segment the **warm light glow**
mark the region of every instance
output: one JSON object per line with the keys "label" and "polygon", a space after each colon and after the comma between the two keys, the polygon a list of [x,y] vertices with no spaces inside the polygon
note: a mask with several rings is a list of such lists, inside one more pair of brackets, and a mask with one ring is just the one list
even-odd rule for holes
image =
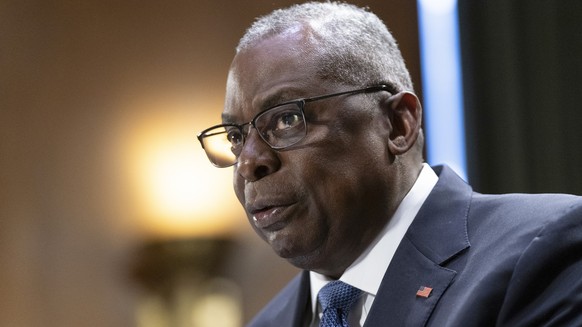
{"label": "warm light glow", "polygon": [[[206,127],[217,123],[220,113],[220,100],[215,104],[202,106],[200,101],[189,100],[174,96],[169,99],[147,99],[130,105],[140,106],[141,110],[132,110],[139,115],[126,119],[123,129],[122,151],[127,174],[132,187],[132,204],[139,225],[146,233],[166,237],[184,237],[227,233],[233,230],[242,228],[241,224],[246,223],[243,212],[232,190],[232,170],[214,168],[207,159],[196,138],[196,133]],[[217,108],[212,114],[201,114],[196,107]]]}
{"label": "warm light glow", "polygon": [[[193,140],[189,143],[181,144],[168,144],[157,149],[151,149],[150,158],[144,162],[144,176],[150,190],[152,199],[159,212],[176,217],[187,217],[201,210],[211,212],[220,200],[220,195],[225,190],[216,190],[216,185],[225,186],[224,176],[200,175],[195,169],[208,162],[196,159],[197,151],[192,147]],[[219,197],[215,203],[194,201],[193,199],[203,198],[207,192],[218,193]]]}
{"label": "warm light glow", "polygon": [[192,313],[192,326],[233,327],[241,326],[241,322],[243,321],[239,302],[233,297],[226,294],[209,294],[202,298],[197,304]]}

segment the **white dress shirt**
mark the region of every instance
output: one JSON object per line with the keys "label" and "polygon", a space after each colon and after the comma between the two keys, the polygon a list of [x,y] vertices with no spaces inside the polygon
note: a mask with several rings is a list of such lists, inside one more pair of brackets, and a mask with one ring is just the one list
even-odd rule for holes
{"label": "white dress shirt", "polygon": [[[399,244],[420,208],[437,182],[438,177],[429,165],[425,163],[414,185],[402,201],[392,217],[378,236],[354,263],[346,270],[339,280],[362,290],[364,294],[357,305],[350,311],[349,320],[351,326],[363,326],[380,286],[381,282]],[[310,276],[311,288],[312,320],[308,326],[315,327],[319,326],[322,310],[317,298],[318,291],[332,280],[325,276],[311,271]]]}

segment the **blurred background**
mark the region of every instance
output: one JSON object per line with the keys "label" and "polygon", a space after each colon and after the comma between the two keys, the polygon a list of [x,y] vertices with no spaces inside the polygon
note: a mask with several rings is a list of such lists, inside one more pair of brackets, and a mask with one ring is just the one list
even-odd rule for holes
{"label": "blurred background", "polygon": [[[195,138],[197,132],[220,121],[227,71],[238,40],[255,17],[298,1],[240,1],[218,0],[136,1],[88,0],[20,1],[0,0],[0,325],[10,327],[35,326],[242,326],[298,271],[279,258],[252,233],[231,189],[231,170],[212,168]],[[581,4],[577,1],[460,1],[458,6],[463,75],[467,177],[477,190],[485,192],[566,192],[582,194],[582,115],[579,106],[582,99],[582,51]],[[400,44],[419,96],[423,98],[417,3],[409,0],[351,1],[369,7],[387,23]]]}

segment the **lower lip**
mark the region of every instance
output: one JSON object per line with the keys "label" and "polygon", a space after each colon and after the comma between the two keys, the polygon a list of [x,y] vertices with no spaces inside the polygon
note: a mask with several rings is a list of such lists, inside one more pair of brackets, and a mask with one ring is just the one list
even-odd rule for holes
{"label": "lower lip", "polygon": [[280,207],[275,207],[262,211],[255,213],[252,218],[254,223],[256,227],[263,229],[276,230],[282,228],[284,224],[284,218],[283,213],[287,207],[283,207],[279,206]]}

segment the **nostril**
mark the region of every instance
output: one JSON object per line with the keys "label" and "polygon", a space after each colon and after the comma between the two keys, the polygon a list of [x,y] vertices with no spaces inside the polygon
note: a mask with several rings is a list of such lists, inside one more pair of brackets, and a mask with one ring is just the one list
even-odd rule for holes
{"label": "nostril", "polygon": [[267,166],[261,165],[255,168],[255,177],[258,179],[260,179],[268,175],[269,173],[269,169]]}

